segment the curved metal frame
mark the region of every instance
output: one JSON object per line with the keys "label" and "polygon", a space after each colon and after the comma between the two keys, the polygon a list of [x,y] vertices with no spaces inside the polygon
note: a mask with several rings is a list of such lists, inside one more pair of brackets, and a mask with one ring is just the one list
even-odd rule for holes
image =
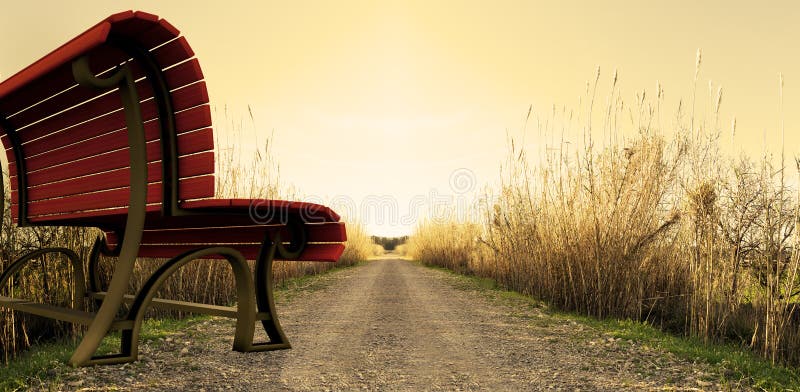
{"label": "curved metal frame", "polygon": [[72,266],[73,274],[73,296],[71,305],[73,309],[83,310],[84,306],[85,288],[82,262],[76,253],[70,249],[54,247],[55,248],[44,248],[33,251],[26,254],[16,260],[0,274],[0,289],[3,288],[11,277],[16,274],[29,262],[39,256],[50,253],[60,253],[68,257]]}
{"label": "curved metal frame", "polygon": [[[0,225],[2,222],[3,217],[4,219],[5,209],[5,196],[4,177],[4,173],[2,172],[2,168],[0,168]],[[2,118],[1,114],[0,118]],[[9,174],[10,176],[10,172],[9,170]]]}
{"label": "curved metal frame", "polygon": [[263,313],[267,316],[261,318],[262,325],[270,340],[265,343],[254,343],[250,351],[266,351],[291,348],[291,344],[283,331],[278,318],[274,301],[273,274],[273,263],[276,252],[284,259],[297,259],[304,250],[308,242],[307,231],[302,223],[291,219],[287,225],[292,233],[292,240],[288,248],[282,243],[279,232],[273,239],[267,234],[261,246],[255,267],[255,287],[256,301],[259,313]]}
{"label": "curved metal frame", "polygon": [[[9,123],[4,114],[0,114],[0,125],[6,133],[8,137],[14,154],[17,171],[17,175],[18,191],[17,195],[18,201],[17,205],[18,211],[18,221],[20,226],[24,226],[28,224],[27,217],[27,174],[23,151],[21,142],[14,126]],[[4,215],[4,206],[2,212]],[[3,195],[3,204],[4,202],[4,194]],[[2,192],[4,193],[4,186]],[[13,199],[12,204],[13,207]]]}
{"label": "curved metal frame", "polygon": [[162,155],[162,210],[165,215],[170,216],[178,215],[178,189],[179,185],[177,139],[175,128],[175,118],[170,90],[163,72],[154,58],[152,53],[132,40],[123,36],[111,33],[108,38],[108,42],[122,50],[138,62],[145,74],[153,90],[153,97],[157,106],[161,137]]}
{"label": "curved metal frame", "polygon": [[219,255],[224,256],[231,266],[233,271],[237,290],[237,320],[233,346],[234,350],[241,351],[251,351],[254,328],[256,307],[253,296],[254,285],[252,276],[246,260],[238,250],[225,247],[205,247],[190,251],[171,259],[154,272],[143,286],[135,298],[128,313],[127,319],[134,322],[132,329],[122,330],[121,349],[119,354],[94,357],[82,365],[111,364],[135,361],[138,357],[138,343],[141,326],[145,313],[156,294],[166,280],[181,267],[190,262],[211,255]]}
{"label": "curved metal frame", "polygon": [[119,256],[119,247],[113,252],[108,246],[104,235],[102,235],[97,237],[90,253],[88,267],[88,277],[89,291],[96,292],[105,291],[102,286],[99,274],[99,259],[101,255],[108,256]]}
{"label": "curved metal frame", "polygon": [[273,272],[272,267],[274,258],[276,251],[280,245],[280,238],[279,234],[274,242],[267,237],[262,244],[255,267],[255,297],[259,313],[265,313],[267,317],[261,317],[261,323],[266,333],[269,338],[269,342],[252,344],[250,351],[267,351],[281,349],[289,349],[291,346],[279,322],[274,301],[273,284]]}
{"label": "curved metal frame", "polygon": [[[280,254],[283,259],[297,258],[303,250],[307,242],[305,234],[296,233],[298,240],[285,247],[278,234],[273,238],[267,235],[264,240],[255,267],[255,280],[251,274],[246,260],[239,251],[228,247],[202,247],[179,255],[169,260],[153,273],[137,294],[128,313],[127,320],[133,321],[133,328],[122,330],[120,353],[103,356],[96,356],[79,365],[117,364],[138,360],[138,341],[145,312],[166,280],[180,268],[191,261],[211,255],[220,255],[226,258],[233,270],[237,292],[237,320],[232,350],[243,352],[267,351],[292,348],[279,322],[274,301],[272,267],[275,254]],[[261,321],[263,327],[269,338],[269,342],[253,343],[254,324],[257,319]],[[101,249],[101,238],[95,243],[95,250]],[[301,225],[296,228],[305,232]]]}
{"label": "curved metal frame", "polygon": [[[113,251],[109,249],[104,234],[97,237],[90,253],[88,264],[88,279],[89,292],[94,293],[105,291],[100,280],[99,267],[100,255],[119,257],[119,248],[117,248]],[[102,299],[95,299],[94,302],[97,308],[102,305]]]}
{"label": "curved metal frame", "polygon": [[122,100],[128,132],[128,140],[130,152],[130,192],[128,212],[124,233],[124,238],[119,248],[119,259],[115,264],[107,294],[88,329],[69,361],[75,367],[89,362],[109,330],[124,300],[139,248],[145,221],[147,181],[147,171],[146,148],[143,125],[135,83],[131,69],[126,65],[120,66],[116,72],[107,78],[97,78],[90,69],[88,59],[85,55],[72,63],[73,76],[79,84],[98,89],[106,89],[118,87]]}

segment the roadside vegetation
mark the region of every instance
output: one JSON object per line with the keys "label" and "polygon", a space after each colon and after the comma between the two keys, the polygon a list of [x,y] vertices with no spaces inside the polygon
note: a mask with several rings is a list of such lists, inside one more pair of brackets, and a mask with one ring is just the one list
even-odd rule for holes
{"label": "roadside vegetation", "polygon": [[[690,363],[707,365],[710,372],[706,376],[709,390],[717,390],[720,385],[728,387],[723,390],[738,389],[743,385],[748,385],[758,390],[777,391],[796,390],[800,389],[800,372],[795,368],[775,365],[750,350],[743,350],[738,345],[730,343],[704,343],[700,338],[677,336],[645,322],[612,318],[600,319],[556,309],[533,297],[505,289],[495,281],[489,278],[459,274],[446,268],[430,265],[426,265],[430,268],[448,271],[458,277],[458,289],[481,292],[493,301],[519,309],[528,307],[542,310],[549,319],[560,320],[581,325],[592,336],[596,337],[598,332],[609,339],[613,339],[615,344],[635,346],[643,350],[655,350],[671,354]],[[519,317],[525,317],[522,311]]]}
{"label": "roadside vegetation", "polygon": [[[800,180],[800,164],[780,148],[756,158],[722,153],[727,147],[736,146],[736,123],[721,120],[722,89],[709,82],[707,93],[700,80],[701,56],[698,50],[693,92],[675,108],[665,108],[663,87],[657,83],[655,91],[640,91],[631,99],[623,99],[618,89],[618,74],[603,75],[598,68],[578,110],[556,109],[542,116],[529,112],[521,136],[509,137],[509,153],[501,171],[499,188],[488,191],[474,207],[473,219],[465,221],[444,216],[420,224],[403,251],[421,262],[496,281],[502,287],[541,299],[554,308],[598,319],[630,320],[618,325],[647,325],[706,344],[723,343],[752,352],[771,363],[800,366],[800,317],[796,308],[800,299],[800,269],[798,184]],[[530,138],[547,143],[526,147],[525,134]],[[608,91],[602,105],[597,95],[598,86]],[[782,77],[778,94],[782,102]]]}
{"label": "roadside vegetation", "polygon": [[[280,175],[280,168],[271,151],[272,136],[257,132],[252,116],[231,115],[225,107],[215,111],[216,194],[222,198],[256,198],[300,200],[303,196],[298,190],[284,182]],[[74,250],[83,260],[87,260],[98,231],[94,229],[38,227],[19,228],[11,222],[9,191],[5,189],[6,200],[0,233],[0,270],[4,269],[22,254],[41,247],[63,246]],[[49,341],[74,339],[82,333],[82,327],[4,309],[0,310],[0,361],[11,369],[25,369],[27,365],[13,365],[15,358],[34,344],[43,347],[36,350],[46,350],[41,343]],[[235,302],[235,289],[233,276],[227,264],[213,260],[199,260],[186,265],[166,282],[159,295],[164,298],[227,305]],[[58,256],[47,255],[33,262],[20,273],[13,286],[1,288],[2,293],[45,303],[65,305],[70,304],[72,276],[65,260]],[[338,263],[296,262],[275,261],[273,268],[275,284],[280,285],[290,279],[311,274],[317,274],[336,267],[353,265],[370,257],[377,250],[370,237],[358,222],[348,221],[346,216],[348,239],[345,252]],[[129,292],[134,293],[161,264],[158,260],[140,259],[136,265]],[[150,317],[185,317],[182,312],[151,310]],[[105,259],[101,264],[104,274],[109,278],[114,259]],[[255,145],[262,146],[253,152],[252,158],[242,147]],[[64,343],[53,343],[54,350],[63,350]],[[4,184],[9,184],[7,170],[3,167]]]}

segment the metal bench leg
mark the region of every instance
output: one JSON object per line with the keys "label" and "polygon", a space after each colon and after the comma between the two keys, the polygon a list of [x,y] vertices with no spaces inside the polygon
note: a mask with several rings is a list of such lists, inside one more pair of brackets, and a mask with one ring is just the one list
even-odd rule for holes
{"label": "metal bench leg", "polygon": [[111,327],[123,302],[130,280],[139,248],[145,221],[147,186],[147,161],[145,135],[134,76],[128,64],[119,67],[117,71],[105,78],[97,78],[89,67],[89,58],[84,56],[72,62],[72,74],[78,84],[92,88],[102,89],[119,88],[127,127],[130,152],[130,192],[128,214],[124,230],[124,237],[120,246],[120,255],[114,269],[107,293],[93,321],[69,361],[72,366],[125,362],[129,358],[123,354],[93,358],[95,352]]}
{"label": "metal bench leg", "polygon": [[69,361],[72,366],[80,366],[100,364],[111,364],[131,361],[124,352],[116,355],[93,357],[93,355],[110,329],[124,300],[124,296],[127,291],[130,277],[131,277],[136,257],[135,251],[131,254],[123,249],[122,254],[115,266],[113,275],[106,295],[95,317]]}
{"label": "metal bench leg", "polygon": [[248,264],[240,252],[232,248],[220,247],[211,247],[199,249],[182,254],[168,261],[152,274],[142,287],[131,305],[127,318],[130,323],[130,328],[122,330],[120,354],[98,357],[93,357],[84,364],[88,365],[132,362],[138,360],[138,345],[141,328],[145,314],[157,292],[168,278],[182,266],[196,259],[200,259],[209,255],[220,255],[225,257],[231,266],[233,271],[237,290],[237,322],[234,336],[233,349],[237,351],[251,351],[255,320],[255,312],[256,306],[252,295],[254,288],[252,277]]}
{"label": "metal bench leg", "polygon": [[237,320],[233,345],[233,349],[237,351],[247,351],[252,344],[255,321],[255,305],[253,295],[253,281],[247,261],[238,250],[225,247],[209,247],[187,252],[170,260],[153,273],[137,295],[131,307],[128,318],[135,323],[129,341],[123,343],[128,344],[133,357],[136,358],[138,351],[138,340],[141,326],[145,312],[157,292],[166,280],[170,276],[181,267],[191,261],[211,255],[219,255],[224,256],[231,266],[234,275],[237,292]]}
{"label": "metal bench leg", "polygon": [[284,349],[290,349],[291,345],[281,327],[278,318],[274,302],[273,285],[273,261],[276,253],[281,245],[279,234],[274,241],[270,238],[266,238],[262,245],[255,267],[255,285],[256,301],[258,308],[258,316],[266,333],[270,340],[265,343],[255,343],[250,351],[264,351]]}

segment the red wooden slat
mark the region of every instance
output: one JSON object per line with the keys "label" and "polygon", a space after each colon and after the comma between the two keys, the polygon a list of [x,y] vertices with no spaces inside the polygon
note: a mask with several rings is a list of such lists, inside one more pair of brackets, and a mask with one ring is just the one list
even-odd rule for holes
{"label": "red wooden slat", "polygon": [[[101,91],[83,86],[75,86],[75,87],[43,102],[13,117],[9,120],[17,129],[28,140],[45,135],[87,120],[93,117],[122,108],[122,100],[117,92]],[[148,83],[141,81],[135,85],[140,101],[152,97],[154,92]],[[47,117],[51,117],[36,125],[28,126]],[[54,115],[69,108],[73,108],[58,115]],[[99,104],[99,107],[92,107]],[[80,106],[72,107],[79,104]]]}
{"label": "red wooden slat", "polygon": [[[29,216],[28,220],[31,222],[45,223],[46,222],[56,222],[62,225],[90,226],[92,225],[99,226],[99,223],[95,224],[94,222],[106,222],[109,216],[114,217],[116,225],[123,225],[127,216],[127,212],[128,206],[107,209],[87,211],[55,215],[33,216]],[[159,214],[161,209],[161,203],[153,203],[146,206],[146,212],[150,214],[154,213]],[[11,212],[15,222],[17,222],[17,213]]]}
{"label": "red wooden slat", "polygon": [[[14,125],[19,128],[41,119],[51,114],[59,112],[76,104],[90,99],[106,92],[87,88],[71,88],[30,108],[13,117]],[[110,74],[114,71],[111,67],[127,60],[129,56],[120,50],[109,46],[105,45],[89,53],[89,58],[93,69],[99,71],[98,77],[103,77]],[[163,46],[153,53],[154,57],[161,68],[166,68],[192,57],[194,53],[185,38],[181,38]],[[185,75],[182,81],[175,76],[173,71],[170,77],[177,81],[169,83],[173,90],[176,86],[182,86],[191,82],[202,79],[202,72],[194,79],[189,75]],[[145,75],[138,66],[133,66],[136,79]],[[152,96],[152,93],[143,94],[141,90],[138,97],[142,99]],[[75,85],[74,80],[68,80],[64,88]],[[46,98],[53,94],[42,95],[42,98]],[[197,74],[196,70],[192,69],[188,70]],[[134,60],[131,65],[137,64]]]}
{"label": "red wooden slat", "polygon": [[[307,223],[318,223],[321,221],[339,221],[341,217],[326,206],[320,204],[294,201],[289,201],[285,207],[283,207],[297,214]],[[260,200],[238,199],[231,199],[231,206],[243,208],[252,204],[257,214],[264,210],[275,208],[275,200]]]}
{"label": "red wooden slat", "polygon": [[[216,227],[247,226],[251,226],[255,224],[245,209],[244,211],[231,209],[217,212],[211,211],[205,211],[201,214],[176,216],[165,218],[159,213],[155,215],[147,217],[144,230],[154,230],[187,229]],[[115,216],[107,215],[94,220],[94,222],[99,222],[96,226],[102,228],[112,227],[117,228],[120,222],[124,225],[126,216]],[[277,225],[282,224],[279,222],[275,222],[270,225]],[[259,222],[258,225],[265,225]]]}
{"label": "red wooden slat", "polygon": [[[43,100],[11,117],[14,123],[18,128],[36,121],[104,93],[97,90],[84,88],[76,89],[77,85],[72,76],[71,64],[70,66],[69,75],[60,75],[61,70],[47,75],[43,78],[47,81],[57,78],[63,78],[63,82],[68,88],[51,97],[52,94],[42,95]],[[127,55],[120,50],[104,45],[88,53],[91,68],[98,76],[103,77],[113,72],[113,68],[128,59]],[[38,91],[44,91],[48,89],[38,88]],[[37,86],[30,86],[31,89],[37,89]]]}
{"label": "red wooden slat", "polygon": [[0,100],[8,96],[13,92],[23,86],[57,68],[67,61],[69,61],[88,51],[104,42],[111,28],[111,24],[106,21],[102,22],[53,51],[41,59],[9,78],[0,85]]}
{"label": "red wooden slat", "polygon": [[148,30],[137,35],[135,38],[141,45],[149,50],[179,36],[179,30],[177,29],[164,19],[157,21],[159,22]]}
{"label": "red wooden slat", "polygon": [[[129,187],[119,189],[103,191],[89,194],[84,194],[40,201],[30,202],[28,206],[28,216],[35,216],[85,211],[127,206],[129,201]],[[197,194],[205,194],[207,189],[213,186],[214,179],[212,175],[182,179],[179,184],[179,197],[190,198]],[[161,199],[161,183],[148,185],[147,194],[147,203],[159,203]]]}
{"label": "red wooden slat", "polygon": [[[75,105],[95,98],[107,92],[76,85],[76,86],[58,95],[40,103],[22,112],[15,116],[11,117],[10,122],[18,129],[23,127],[71,107]],[[121,107],[121,104],[117,106]]]}
{"label": "red wooden slat", "polygon": [[[213,173],[212,175],[208,175],[186,178],[181,178],[179,181],[178,200],[184,200],[202,198],[213,197],[214,193],[215,179]],[[161,201],[161,194],[159,188],[159,195],[158,200]]]}
{"label": "red wooden slat", "polygon": [[[13,114],[74,85],[69,61],[104,42],[111,27],[107,21],[103,21],[13,76],[0,85],[0,111],[7,115]],[[156,49],[154,55],[162,68],[166,68],[193,56],[193,52],[184,38],[171,42]],[[148,49],[166,42],[179,34],[178,30],[164,19],[153,25],[138,38]],[[126,12],[108,19],[115,24],[124,23],[118,21],[133,18],[133,12]],[[118,59],[113,62],[101,62],[97,70],[102,71],[120,61]],[[98,60],[96,55],[91,55],[93,67]],[[22,85],[26,85],[25,89],[19,89]],[[146,15],[140,12],[139,17]]]}
{"label": "red wooden slat", "polygon": [[137,10],[132,18],[127,18],[121,21],[112,22],[112,27],[111,29],[113,33],[132,38],[156,25],[158,21],[158,16]]}
{"label": "red wooden slat", "polygon": [[196,58],[169,69],[163,73],[170,90],[176,89],[186,85],[203,79],[203,74],[198,60]]}
{"label": "red wooden slat", "polygon": [[[206,151],[213,150],[213,133],[210,127],[202,130],[180,134],[178,137],[177,147],[178,156],[186,155]],[[150,148],[148,144],[148,149]]]}
{"label": "red wooden slat", "polygon": [[179,38],[168,43],[156,49],[151,52],[155,58],[157,63],[163,69],[171,66],[187,59],[194,57],[194,53],[184,36]]}
{"label": "red wooden slat", "polygon": [[[179,180],[178,200],[185,200],[201,198],[213,197],[213,192],[215,184],[215,178],[213,174],[209,174],[195,177],[181,178]],[[161,203],[161,197],[163,194],[159,188],[159,193],[158,202]],[[152,184],[148,187],[153,187],[158,184]]]}
{"label": "red wooden slat", "polygon": [[129,19],[134,17],[135,15],[134,11],[130,10],[125,10],[127,11],[123,11],[113,14],[106,18],[106,22],[107,21],[111,23],[115,23]]}
{"label": "red wooden slat", "polygon": [[[14,123],[13,119],[10,121],[17,127],[17,131],[20,137],[23,142],[29,141],[59,130],[67,128],[94,118],[121,109],[122,105],[121,99],[119,94],[115,92],[100,97],[72,108],[68,110],[31,125]],[[136,85],[139,92],[140,99],[152,97],[152,90],[148,83],[140,83]],[[79,86],[75,89],[90,89],[86,87]]]}
{"label": "red wooden slat", "polygon": [[[124,166],[115,166],[119,162],[127,162],[128,156],[127,150],[122,150],[78,162],[72,162],[53,168],[32,172],[28,169],[28,178],[29,184],[41,184],[113,169]],[[180,131],[178,146],[179,155],[185,155],[213,149],[213,134],[210,128],[193,132],[199,134],[190,136],[188,132],[184,135],[183,129],[189,129],[206,124],[211,125],[210,112],[206,104],[180,113],[176,117],[176,125]],[[151,141],[148,145],[148,156],[153,160],[158,159],[152,154],[157,154],[160,149],[160,144],[154,147]],[[13,178],[16,172],[16,165],[12,161],[8,167]],[[65,172],[63,177],[59,172]]]}
{"label": "red wooden slat", "polygon": [[[53,71],[26,85],[24,89],[17,90],[5,99],[0,100],[0,110],[8,115],[22,111],[22,113],[32,111],[39,112],[38,108],[42,103],[58,97],[65,91],[77,85],[72,74],[71,62],[67,62]],[[89,57],[91,69],[96,73],[106,71],[129,58],[118,49],[105,45],[101,45],[87,53]]]}
{"label": "red wooden slat", "polygon": [[329,208],[323,205],[312,203],[293,201],[258,199],[216,199],[210,199],[184,202],[181,207],[189,209],[213,209],[217,208],[238,209],[248,211],[255,208],[255,212],[262,216],[264,221],[269,215],[271,210],[275,210],[271,214],[277,217],[281,213],[298,214],[303,218],[308,218],[308,223],[319,223],[320,219],[324,221],[339,221],[341,217]]}
{"label": "red wooden slat", "polygon": [[[274,233],[276,229],[280,231],[282,240],[287,241],[291,239],[291,232],[284,226],[248,226],[246,227],[231,227],[200,229],[145,231],[143,235],[142,243],[151,244],[202,244],[207,243],[230,244],[260,244],[264,239],[267,232]],[[307,225],[309,242],[342,242],[346,240],[344,226],[341,222],[315,225]]]}
{"label": "red wooden slat", "polygon": [[[28,188],[28,200],[34,201],[52,198],[124,187],[130,183],[130,168],[122,168],[116,170],[91,175],[67,181],[47,184]],[[180,178],[209,174],[213,174],[214,170],[213,151],[182,157],[179,160],[179,174]],[[148,163],[148,183],[160,182],[162,177],[161,161]]]}
{"label": "red wooden slat", "polygon": [[[120,125],[124,128],[124,124],[110,125],[115,129],[119,130],[94,138],[85,137],[102,131],[97,129],[96,124],[92,124],[88,133],[80,126],[74,129],[69,129],[50,137],[35,140],[24,145],[23,149],[26,156],[26,166],[29,171],[33,171],[43,167],[62,163],[81,158],[114,150],[128,145],[126,129],[120,129]],[[208,98],[204,85],[195,84],[179,90],[173,95],[175,107],[180,108],[206,103]],[[151,121],[144,124],[145,128],[146,140],[154,140],[160,136],[159,126],[157,122]],[[60,144],[50,143],[57,140]],[[81,146],[86,145],[86,150]]]}
{"label": "red wooden slat", "polygon": [[159,21],[159,17],[157,15],[143,11],[139,10],[140,11],[134,11],[134,14],[135,18],[142,19],[149,21],[154,23]]}
{"label": "red wooden slat", "polygon": [[[117,111],[60,132],[54,133],[33,141],[25,143],[25,153],[30,157],[47,151],[54,150],[79,141],[87,140],[111,131],[122,130],[125,126],[125,112]],[[196,107],[187,111],[178,113],[175,117],[177,134],[211,125],[211,114],[207,107]],[[208,102],[208,95],[204,81],[183,88],[174,92],[175,106],[182,109]],[[160,132],[155,128],[157,123],[151,122],[157,115],[155,105],[152,100],[141,103],[142,117],[145,122],[145,133],[154,132],[156,136]],[[154,140],[149,135],[147,140]]]}
{"label": "red wooden slat", "polygon": [[[77,140],[82,140],[101,135],[107,132],[123,128],[125,123],[124,111],[120,110],[91,120],[78,126],[71,127],[58,132],[54,132],[46,135],[41,139],[44,144],[50,145],[54,148],[68,144]],[[152,114],[156,112],[155,103],[150,100],[141,104],[142,115],[144,119],[152,118]],[[28,138],[20,137],[21,141],[26,144],[32,141]]]}
{"label": "red wooden slat", "polygon": [[[210,243],[225,244],[259,244],[264,240],[266,233],[273,237],[275,232],[279,231],[284,242],[290,240],[291,234],[287,226],[260,226],[235,226],[204,228],[174,229],[168,230],[144,230],[141,244],[206,244]],[[306,225],[309,243],[329,242],[346,242],[346,235],[345,224],[337,223]],[[106,240],[109,245],[114,246],[118,243],[118,237],[112,232],[106,232]]]}
{"label": "red wooden slat", "polygon": [[[345,247],[343,244],[310,244],[297,260],[292,261],[307,261],[336,262],[341,256]],[[172,258],[182,253],[196,249],[196,245],[171,245],[167,246],[159,245],[141,245],[139,253],[139,257],[166,258]],[[238,249],[247,260],[254,260],[257,258],[260,249],[260,245],[238,245],[231,248]],[[222,257],[216,256],[209,256],[208,259],[216,259]],[[274,260],[283,260],[278,254]]]}
{"label": "red wooden slat", "polygon": [[[80,86],[76,86],[42,102],[12,117],[12,124],[19,129],[27,125],[81,103],[95,98],[108,92]],[[203,79],[202,71],[197,60],[193,59],[165,71],[164,76],[171,91]],[[109,51],[103,55],[108,57],[101,60],[108,66],[124,61],[128,57],[123,53],[118,51],[114,53]],[[145,100],[153,95],[148,80],[140,80],[137,84],[137,90],[140,100]],[[135,71],[133,77],[138,78],[145,75],[137,65],[137,61],[129,63]],[[110,74],[115,70],[109,69],[97,75],[102,78]]]}
{"label": "red wooden slat", "polygon": [[[29,160],[36,158],[37,155],[50,152],[54,152],[63,149],[70,149],[75,150],[71,159],[66,154],[64,159],[52,162],[55,164],[78,159],[125,147],[128,145],[127,136],[127,128],[121,127],[114,131],[99,135],[94,134],[104,131],[91,129],[89,132],[84,132],[85,128],[81,126],[41,138],[24,144],[24,151]],[[153,120],[144,123],[145,138],[146,142],[160,138],[160,130],[159,123]],[[88,147],[86,142],[92,142],[97,140],[102,140],[101,144],[108,147],[96,150],[87,150]],[[76,149],[72,148],[75,143],[81,143],[81,149]]]}
{"label": "red wooden slat", "polygon": [[32,82],[25,86],[26,88],[17,90],[5,98],[0,99],[0,111],[3,115],[10,116],[42,101],[55,94],[60,93],[76,85],[72,73],[71,66],[67,65],[63,65],[50,73]]}
{"label": "red wooden slat", "polygon": [[[119,98],[114,99],[107,96],[91,102],[91,106],[86,107],[82,106],[70,110],[27,129],[22,129],[26,126],[43,118],[105,93],[87,87],[77,86],[43,102],[10,118],[11,123],[22,133],[29,132],[23,140],[29,140],[42,136],[44,130],[58,130],[111,111],[120,107]],[[170,89],[175,89],[195,81],[202,79],[202,73],[199,68],[199,63],[188,65],[175,71],[169,70],[164,73],[169,83]],[[163,67],[170,66],[191,57],[192,53],[187,44],[183,45],[180,41],[174,45],[165,45],[163,51],[159,48],[160,53],[163,60]],[[111,66],[124,60],[128,57],[118,50],[108,49],[99,60],[91,57],[93,64],[99,62],[103,66],[95,67],[97,71],[104,71]],[[152,91],[147,80],[141,80],[136,84],[140,100],[152,97]],[[142,76],[143,72],[137,67],[136,62],[131,62],[136,77]],[[63,88],[75,85],[74,81]],[[47,98],[49,95],[43,95],[40,99]]]}
{"label": "red wooden slat", "polygon": [[173,109],[176,112],[180,111],[200,105],[205,104],[209,102],[209,98],[205,82],[201,81],[179,89],[174,91],[171,93]]}
{"label": "red wooden slat", "polygon": [[[21,127],[17,123],[20,139],[24,142],[39,138],[56,131],[71,127],[96,117],[116,111],[121,108],[121,99],[118,93],[114,92],[72,108],[55,116],[26,127]],[[205,82],[200,82],[177,89],[171,93],[173,108],[176,112],[209,102]],[[152,97],[152,89],[145,79],[136,84],[140,101],[150,102],[145,99]],[[142,118],[146,121],[155,115],[154,108],[142,104]],[[114,130],[124,126],[124,121],[120,124],[114,124]],[[80,86],[75,89],[89,90],[88,88]]]}
{"label": "red wooden slat", "polygon": [[[34,171],[29,169],[27,176],[29,186],[44,184],[111,170],[128,167],[130,158],[129,152],[126,148],[112,152],[93,156],[89,158],[70,162],[63,165],[50,167],[46,166],[40,170]],[[179,156],[213,150],[213,134],[210,128],[198,131],[185,133],[178,136]],[[156,161],[161,159],[161,145],[159,141],[147,142],[147,154],[148,162]]]}
{"label": "red wooden slat", "polygon": [[[75,133],[79,133],[78,139],[86,139],[103,134],[110,131],[122,128],[125,121],[125,113],[121,110],[91,120],[78,126],[72,127],[52,135],[56,135],[69,131],[65,135]],[[179,133],[185,131],[211,126],[211,111],[208,105],[203,105],[175,113],[175,128]],[[156,118],[157,114],[157,109],[152,99],[141,103],[142,120],[147,121]],[[70,139],[54,139],[51,144],[56,145],[63,145],[68,143]],[[20,139],[24,144],[31,139],[25,137],[25,135],[20,135]],[[187,92],[187,96],[193,96],[197,93],[193,91]],[[201,98],[208,96],[200,94]],[[205,84],[203,84],[201,88],[205,88]],[[187,89],[193,86],[187,86]],[[4,139],[8,137],[3,135]]]}
{"label": "red wooden slat", "polygon": [[209,105],[201,105],[175,114],[176,129],[177,133],[198,129],[211,126],[211,114]]}

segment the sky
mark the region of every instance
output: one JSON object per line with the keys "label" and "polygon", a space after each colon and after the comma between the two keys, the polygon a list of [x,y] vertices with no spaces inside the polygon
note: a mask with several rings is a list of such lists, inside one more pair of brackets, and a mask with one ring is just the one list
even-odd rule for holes
{"label": "sky", "polygon": [[[798,49],[800,3],[789,1],[752,2],[740,1],[432,1],[139,1],[96,0],[67,2],[5,1],[0,19],[0,80],[5,79],[110,14],[128,9],[148,11],[167,19],[185,35],[200,60],[217,113],[215,132],[234,132],[226,124],[241,121],[247,124],[236,146],[245,157],[271,137],[272,153],[280,164],[281,178],[312,200],[334,205],[347,216],[362,221],[370,233],[386,236],[405,235],[439,203],[459,203],[498,181],[501,165],[508,151],[507,134],[536,152],[548,141],[531,130],[557,107],[579,111],[586,107],[586,87],[600,69],[598,105],[602,105],[616,69],[619,95],[632,103],[637,92],[654,95],[657,82],[664,88],[664,117],[672,117],[680,99],[689,103],[696,84],[697,112],[708,112],[710,98],[721,85],[723,94],[719,125],[725,134],[735,116],[736,134],[726,147],[733,154],[759,155],[763,149],[780,150],[782,121],[787,155],[800,155],[800,53]],[[701,73],[694,84],[697,48],[702,50]],[[784,74],[783,111],[780,107],[779,73]],[[525,127],[529,107],[534,114]]]}

